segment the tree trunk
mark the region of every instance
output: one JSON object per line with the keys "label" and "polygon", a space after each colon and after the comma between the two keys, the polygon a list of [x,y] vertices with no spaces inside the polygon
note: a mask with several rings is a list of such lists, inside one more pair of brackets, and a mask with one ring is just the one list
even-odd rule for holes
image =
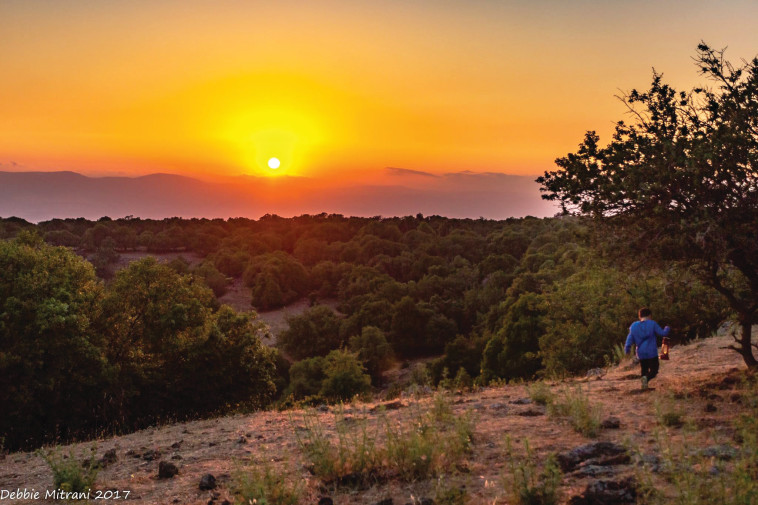
{"label": "tree trunk", "polygon": [[742,356],[748,368],[754,369],[758,368],[758,362],[755,357],[752,350],[751,331],[752,333],[752,318],[747,318],[740,321],[741,331],[739,342],[739,347],[737,350]]}

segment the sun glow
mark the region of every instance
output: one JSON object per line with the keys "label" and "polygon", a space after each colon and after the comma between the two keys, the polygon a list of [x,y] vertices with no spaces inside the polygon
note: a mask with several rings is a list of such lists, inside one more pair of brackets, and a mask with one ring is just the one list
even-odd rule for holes
{"label": "sun glow", "polygon": [[272,169],[278,169],[280,166],[280,161],[277,157],[273,157],[268,160],[268,167]]}

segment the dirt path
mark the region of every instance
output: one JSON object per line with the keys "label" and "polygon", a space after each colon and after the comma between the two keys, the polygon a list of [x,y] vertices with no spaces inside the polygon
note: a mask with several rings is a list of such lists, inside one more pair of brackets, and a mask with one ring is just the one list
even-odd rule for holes
{"label": "dirt path", "polygon": [[[97,485],[100,489],[131,490],[128,503],[207,504],[214,496],[218,505],[229,495],[228,487],[237,466],[269,461],[276,469],[301,482],[306,490],[302,502],[315,504],[324,489],[304,468],[294,431],[302,427],[302,410],[281,413],[272,411],[156,427],[127,435],[97,441],[97,457],[114,448],[119,460],[99,473]],[[735,385],[731,377],[745,366],[735,352],[724,349],[730,337],[722,336],[672,349],[672,361],[662,363],[660,374],[652,383],[654,390],[640,394],[637,367],[627,365],[608,370],[602,376],[550,383],[553,392],[559,395],[562,388],[580,386],[587,391],[592,402],[602,407],[604,417],[617,417],[621,422],[620,428],[603,430],[596,440],[632,444],[643,454],[655,454],[659,449],[658,438],[661,433],[655,407],[673,402],[698,429],[685,435],[679,430],[668,430],[664,433],[673,442],[706,446],[731,440],[731,421],[742,408],[733,396]],[[506,503],[502,478],[506,465],[504,454],[505,436],[510,436],[518,450],[527,439],[537,458],[544,458],[550,453],[566,451],[590,441],[563,422],[544,415],[544,408],[528,402],[528,391],[524,385],[510,385],[452,396],[455,415],[470,411],[475,417],[474,450],[463,468],[450,477],[451,481],[466,488],[470,503]],[[34,489],[40,491],[53,488],[51,471],[39,456],[33,453],[13,453],[0,460],[0,489]],[[408,483],[393,481],[364,490],[330,493],[336,504],[373,504],[390,496],[396,504],[410,503],[412,496],[432,496],[436,480]],[[333,430],[335,416],[373,419],[372,403],[355,403],[335,415],[336,407],[327,412],[316,411],[318,418],[328,430]],[[564,477],[562,488],[566,496],[578,492],[597,476],[570,475]],[[401,419],[409,414],[414,400],[426,406],[431,398],[402,398],[403,408],[386,412],[389,419]],[[179,474],[171,479],[157,480],[159,459],[178,465]],[[220,481],[216,491],[199,491],[198,484],[204,473],[212,473]],[[62,449],[79,452],[89,448],[92,443],[80,443]],[[37,501],[0,500],[1,503],[41,503]],[[631,466],[621,470],[618,478],[631,471]]]}

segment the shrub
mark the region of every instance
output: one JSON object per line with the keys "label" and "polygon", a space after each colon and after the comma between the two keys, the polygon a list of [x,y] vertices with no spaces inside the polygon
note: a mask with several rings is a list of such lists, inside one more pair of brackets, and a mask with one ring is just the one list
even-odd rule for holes
{"label": "shrub", "polygon": [[355,354],[342,350],[335,350],[328,354],[324,361],[324,376],[320,391],[321,395],[332,400],[348,400],[356,395],[368,392],[371,387],[371,380],[364,367],[358,360]]}
{"label": "shrub", "polygon": [[525,457],[516,457],[513,453],[510,438],[506,438],[506,448],[509,474],[505,476],[505,487],[510,489],[512,502],[517,505],[553,505],[558,503],[559,497],[559,488],[562,478],[562,474],[553,454],[546,460],[541,471],[539,471],[534,456],[531,451],[527,439],[524,443],[526,453]]}
{"label": "shrub", "polygon": [[392,349],[387,341],[383,332],[378,328],[371,326],[366,326],[362,330],[360,335],[356,335],[350,338],[350,349],[357,354],[358,359],[362,362],[375,384],[380,381],[382,372],[388,369],[392,363]]}
{"label": "shrub", "polygon": [[[47,453],[40,451],[38,453],[48,465],[52,471],[53,475],[53,484],[55,488],[68,492],[79,493],[86,493],[95,483],[99,468],[95,458],[96,448],[93,446],[90,451],[90,455],[80,461],[75,455],[72,449],[68,456],[62,456],[57,448]],[[85,452],[82,456],[86,456]]]}
{"label": "shrub", "polygon": [[336,439],[327,434],[325,427],[314,413],[306,413],[303,417],[304,429],[294,429],[300,447],[310,465],[312,472],[324,482],[338,485],[367,484],[380,475],[396,476],[405,482],[440,474],[460,463],[472,447],[473,423],[470,415],[454,416],[450,414],[440,415],[440,412],[451,412],[448,399],[440,398],[440,402],[448,405],[435,407],[436,413],[430,410],[422,411],[418,404],[412,405],[408,416],[394,420],[382,415],[372,422],[366,419],[353,420],[349,424],[344,421],[342,412],[335,413]]}
{"label": "shrub", "polygon": [[461,367],[458,371],[453,381],[453,384],[456,390],[463,391],[467,391],[471,389],[473,385],[473,381],[471,377],[468,373],[465,368]]}
{"label": "shrub", "polygon": [[467,500],[467,491],[465,487],[466,486],[460,487],[453,485],[444,478],[444,476],[440,476],[437,480],[435,487],[434,503],[438,505],[464,505]]}
{"label": "shrub", "polygon": [[580,385],[573,389],[564,389],[559,397],[556,397],[548,406],[548,412],[551,416],[566,418],[574,430],[583,435],[590,438],[596,437],[600,429],[602,413],[598,405],[593,405],[590,401],[587,393],[582,390]]}
{"label": "shrub", "polygon": [[293,363],[289,370],[290,383],[283,394],[284,397],[292,396],[295,400],[318,394],[321,389],[321,385],[325,377],[324,368],[324,358],[319,356],[317,357],[309,358]]}
{"label": "shrub", "polygon": [[337,437],[336,442],[328,436],[324,425],[313,412],[308,412],[303,415],[304,430],[294,429],[299,447],[310,464],[312,472],[324,482],[335,483],[339,484],[341,478],[350,475],[356,475],[366,481],[382,463],[382,458],[376,443],[377,439],[376,427],[372,433],[366,419],[360,419],[351,427],[341,420],[344,416],[341,411],[335,414],[335,422]]}
{"label": "shrub", "polygon": [[673,398],[669,397],[664,399],[657,399],[654,404],[656,416],[661,426],[678,428],[684,425],[684,412],[678,408]]}
{"label": "shrub", "polygon": [[285,473],[272,469],[270,465],[265,463],[245,470],[238,470],[234,475],[233,493],[240,505],[258,504],[263,505],[296,505],[301,502],[302,488],[300,476],[291,476]]}
{"label": "shrub", "polygon": [[554,397],[552,392],[545,382],[541,381],[537,381],[527,386],[527,390],[531,399],[532,399],[534,403],[545,406],[552,402]]}

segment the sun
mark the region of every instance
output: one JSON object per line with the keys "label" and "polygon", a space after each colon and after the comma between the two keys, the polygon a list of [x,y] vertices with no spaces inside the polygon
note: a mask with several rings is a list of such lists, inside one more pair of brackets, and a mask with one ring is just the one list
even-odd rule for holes
{"label": "sun", "polygon": [[267,163],[269,168],[274,169],[278,169],[280,166],[280,161],[277,157],[273,157],[269,159]]}

